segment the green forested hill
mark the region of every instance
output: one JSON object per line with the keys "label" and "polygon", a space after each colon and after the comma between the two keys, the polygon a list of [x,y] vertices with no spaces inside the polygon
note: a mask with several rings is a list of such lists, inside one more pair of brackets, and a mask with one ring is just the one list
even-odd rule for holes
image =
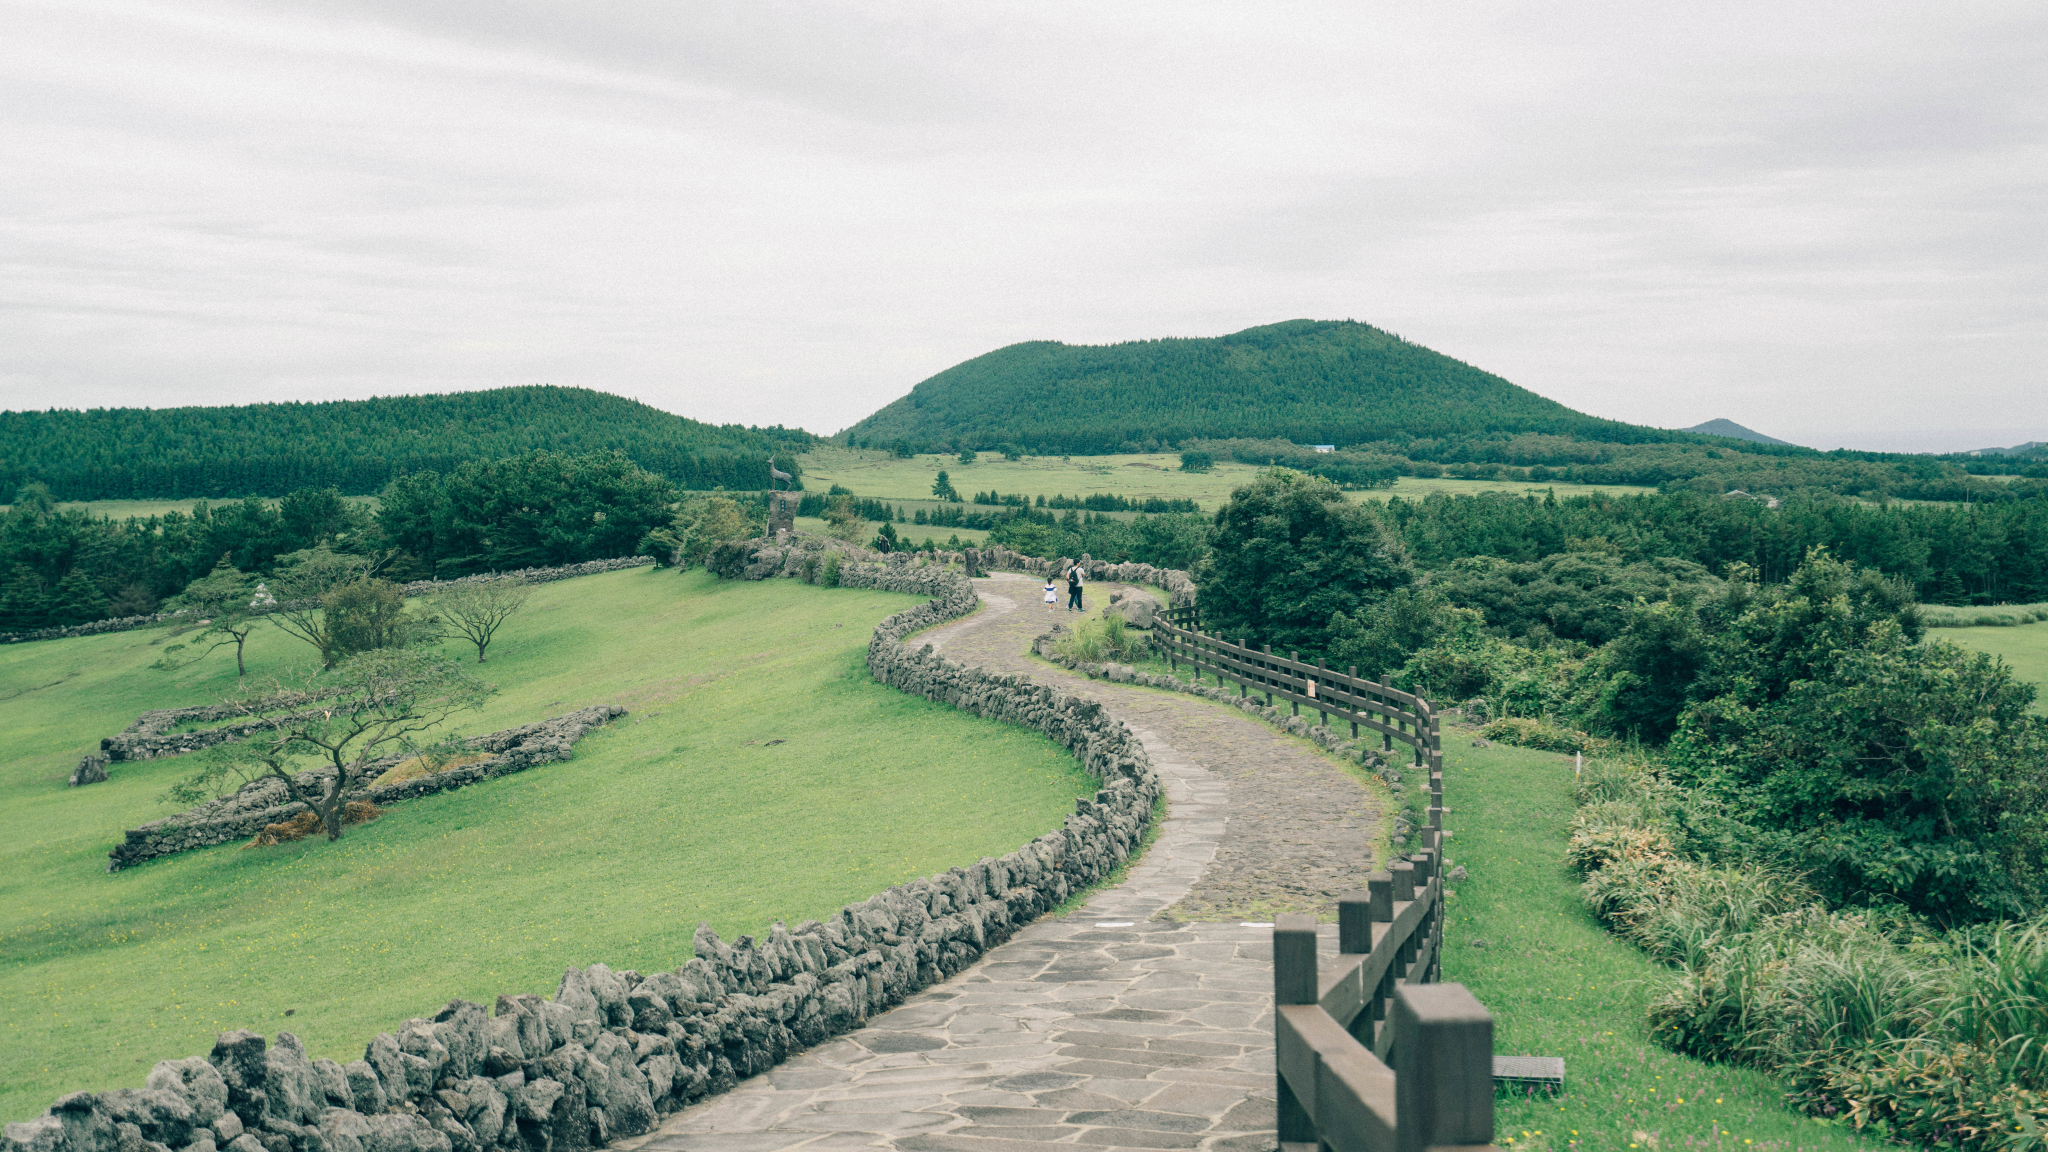
{"label": "green forested hill", "polygon": [[943,371],[845,432],[848,440],[866,445],[908,440],[913,447],[1018,445],[1036,453],[1105,453],[1196,439],[1269,438],[1305,443],[1351,444],[1538,432],[1606,442],[1641,443],[1681,439],[1668,432],[1590,417],[1496,376],[1359,322],[1294,320],[1214,338],[1149,340],[1101,346],[1078,346],[1042,341],[1008,346]]}
{"label": "green forested hill", "polygon": [[281,495],[302,487],[333,485],[350,494],[375,493],[396,474],[423,469],[445,471],[466,460],[499,458],[535,449],[577,452],[616,450],[688,488],[764,488],[766,456],[776,452],[782,467],[795,472],[793,455],[818,439],[802,430],[704,424],[621,397],[585,389],[538,385],[469,392],[346,401],[157,409],[112,409],[0,412],[0,494],[10,495],[27,482],[42,481],[58,500],[86,500]]}

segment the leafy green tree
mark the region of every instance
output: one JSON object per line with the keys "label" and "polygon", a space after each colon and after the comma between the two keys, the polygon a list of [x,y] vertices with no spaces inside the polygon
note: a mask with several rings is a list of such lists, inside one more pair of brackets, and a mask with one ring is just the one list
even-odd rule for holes
{"label": "leafy green tree", "polygon": [[662,549],[667,551],[674,566],[683,570],[698,565],[719,543],[746,538],[760,527],[737,503],[721,494],[690,498],[681,503],[667,527],[650,533],[641,546],[642,550]]}
{"label": "leafy green tree", "polygon": [[244,693],[228,698],[240,719],[258,722],[258,730],[245,741],[222,745],[205,756],[198,771],[166,792],[166,799],[185,802],[203,798],[231,782],[238,785],[266,777],[280,782],[292,798],[319,815],[331,842],[342,837],[348,794],[357,791],[369,765],[390,753],[414,747],[414,738],[439,727],[460,713],[476,711],[496,689],[465,670],[460,663],[434,653],[381,650],[360,654],[328,672],[274,680],[261,693]]}
{"label": "leafy green tree", "polygon": [[865,532],[865,520],[856,509],[851,495],[841,494],[830,497],[823,517],[827,521],[829,534],[848,543],[856,543]]}
{"label": "leafy green tree", "polygon": [[958,460],[961,465],[972,465],[977,459],[977,453],[971,448],[967,448],[963,447],[958,454]]}
{"label": "leafy green tree", "polygon": [[1234,490],[1229,501],[1216,512],[1210,538],[1211,550],[1198,576],[1204,629],[1230,638],[1270,644],[1277,650],[1319,651],[1325,642],[1324,631],[1336,612],[1355,613],[1415,578],[1405,549],[1372,512],[1348,501],[1334,484],[1289,470],[1273,470]]}
{"label": "leafy green tree", "polygon": [[[330,618],[326,610],[327,598],[345,587],[368,581],[376,569],[376,558],[334,552],[324,547],[282,557],[275,590],[276,606],[266,617],[276,628],[315,647],[323,667],[331,668],[346,654],[335,625],[340,621]],[[345,613],[354,606],[344,606]]]}
{"label": "leafy green tree", "polygon": [[438,597],[436,607],[451,629],[466,638],[476,646],[478,664],[485,662],[487,648],[502,625],[525,606],[533,588],[523,580],[505,578],[456,585]]}
{"label": "leafy green tree", "polygon": [[96,583],[82,570],[75,568],[59,581],[52,599],[50,611],[51,623],[60,626],[78,625],[105,618],[108,613],[108,601]]}
{"label": "leafy green tree", "polygon": [[1700,565],[1673,558],[1658,558],[1630,564],[1611,552],[1562,552],[1535,562],[1517,564],[1486,556],[1460,559],[1435,575],[1434,587],[1454,604],[1482,611],[1488,625],[1499,633],[1541,644],[1551,637],[1602,645],[1621,633],[1631,607],[1639,601],[1689,600],[1718,588],[1720,581]]}
{"label": "leafy green tree", "polygon": [[304,487],[295,490],[278,502],[278,515],[285,533],[296,548],[310,548],[331,540],[350,526],[349,506],[338,489],[332,486],[322,488]]}
{"label": "leafy green tree", "polygon": [[2028,712],[2037,692],[1995,659],[1941,643],[1921,644],[1914,606],[1903,585],[1816,552],[1786,585],[1759,589],[1739,614],[1706,635],[1708,669],[1698,677],[1670,748],[1675,773],[1718,804],[1738,828],[1720,835],[1797,868],[1836,903],[1895,903],[1946,924],[2032,914],[2048,903],[2048,731]]}
{"label": "leafy green tree", "polygon": [[392,582],[372,577],[347,583],[324,594],[320,601],[323,620],[330,646],[327,655],[332,659],[345,659],[356,654],[378,650],[402,648],[436,639],[441,635],[439,617],[408,611],[402,591]]}
{"label": "leafy green tree", "polygon": [[10,631],[25,631],[48,626],[50,605],[48,590],[41,577],[26,564],[17,563],[11,571],[4,593],[0,593],[0,626]]}
{"label": "leafy green tree", "polygon": [[898,546],[898,535],[892,522],[884,522],[870,546],[877,551],[884,553],[894,552]]}
{"label": "leafy green tree", "polygon": [[425,564],[431,577],[437,577],[442,563],[458,568],[473,557],[451,555],[449,549],[453,541],[451,506],[440,473],[429,470],[400,475],[389,482],[381,492],[377,520],[388,542]]}
{"label": "leafy green tree", "polygon": [[[236,569],[224,554],[211,573],[191,584],[171,603],[199,620],[202,630],[194,641],[168,645],[153,667],[170,672],[221,647],[233,646],[239,680],[246,677],[245,642],[261,622],[260,610],[276,605],[274,598],[265,593],[259,601],[254,578]],[[181,660],[177,654],[205,644],[205,650]]]}
{"label": "leafy green tree", "polygon": [[1183,472],[1198,473],[1208,472],[1214,467],[1215,459],[1213,453],[1201,450],[1186,450],[1179,455]]}
{"label": "leafy green tree", "polygon": [[936,477],[931,490],[933,497],[943,500],[959,502],[961,497],[951,483],[948,473],[944,470],[940,470]]}
{"label": "leafy green tree", "polygon": [[642,469],[621,453],[574,456],[542,451],[499,460],[467,462],[454,470],[444,481],[450,506],[452,553],[475,557],[474,566],[497,572],[629,555],[642,539],[669,520],[674,488],[666,479]]}
{"label": "leafy green tree", "polygon": [[1401,587],[1349,614],[1340,611],[1333,613],[1328,627],[1327,660],[1333,667],[1357,667],[1361,675],[1372,679],[1400,670],[1416,652],[1429,647],[1466,628],[1477,628],[1479,613],[1454,606],[1439,590],[1429,586]]}
{"label": "leafy green tree", "polygon": [[892,442],[890,449],[895,458],[908,459],[914,456],[914,452],[908,440],[900,438]]}
{"label": "leafy green tree", "polygon": [[1014,462],[1022,460],[1026,454],[1023,448],[1013,443],[1005,443],[998,445],[998,450],[1007,461]]}

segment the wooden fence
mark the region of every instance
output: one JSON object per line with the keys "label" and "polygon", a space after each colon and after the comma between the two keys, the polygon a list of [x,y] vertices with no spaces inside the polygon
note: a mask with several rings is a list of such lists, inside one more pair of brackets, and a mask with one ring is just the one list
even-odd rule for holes
{"label": "wooden fence", "polygon": [[1299,660],[1298,653],[1274,654],[1269,646],[1255,647],[1242,638],[1235,643],[1200,631],[1194,606],[1168,610],[1154,628],[1155,640],[1175,670],[1185,662],[1198,680],[1203,673],[1240,686],[1240,694],[1262,693],[1270,707],[1276,699],[1288,701],[1297,716],[1305,706],[1319,713],[1326,727],[1333,716],[1350,724],[1354,740],[1365,730],[1380,733],[1389,752],[1397,740],[1412,746],[1416,765],[1428,764],[1433,783],[1441,778],[1441,741],[1438,715],[1422,697],[1395,689],[1384,675],[1378,682],[1358,676],[1356,667],[1340,670]]}
{"label": "wooden fence", "polygon": [[1419,849],[1367,878],[1367,889],[1340,897],[1336,963],[1319,972],[1316,923],[1311,916],[1279,916],[1273,932],[1279,1141],[1284,1152],[1410,1152],[1487,1148],[1493,1138],[1494,1065],[1491,1015],[1462,985],[1440,983],[1444,921],[1444,805],[1440,719],[1424,698],[1325,664],[1202,633],[1194,607],[1165,612],[1153,631],[1172,666],[1239,685],[1241,695],[1262,694],[1268,705],[1286,699],[1298,716],[1304,707],[1351,725],[1354,739],[1365,731],[1380,732],[1389,751],[1397,740],[1412,747],[1416,766],[1428,766],[1429,802]]}

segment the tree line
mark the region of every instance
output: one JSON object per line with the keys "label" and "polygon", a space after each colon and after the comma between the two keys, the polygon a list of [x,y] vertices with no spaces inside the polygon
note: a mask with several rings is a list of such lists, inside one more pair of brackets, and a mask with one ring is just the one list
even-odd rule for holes
{"label": "tree line", "polygon": [[376,511],[333,488],[302,488],[273,503],[251,498],[219,506],[199,502],[193,510],[117,520],[57,508],[47,488],[35,483],[22,489],[0,524],[0,631],[16,632],[152,612],[221,565],[258,578],[274,573],[285,560],[319,549],[342,556],[375,557],[378,574],[395,582],[571,563],[637,554],[650,533],[669,524],[679,491],[670,480],[637,465],[621,453],[571,454],[537,451],[498,460],[470,461],[447,472],[411,472],[386,484]]}
{"label": "tree line", "polygon": [[106,409],[0,413],[0,492],[39,482],[59,501],[280,496],[304,488],[333,487],[346,494],[373,494],[397,476],[418,471],[451,472],[468,461],[503,458],[542,449],[573,454],[614,451],[686,489],[758,489],[766,484],[765,459],[774,454],[781,468],[801,476],[795,456],[818,441],[802,430],[703,424],[624,398],[584,389],[537,385],[441,395],[388,397],[368,400],[162,409]]}

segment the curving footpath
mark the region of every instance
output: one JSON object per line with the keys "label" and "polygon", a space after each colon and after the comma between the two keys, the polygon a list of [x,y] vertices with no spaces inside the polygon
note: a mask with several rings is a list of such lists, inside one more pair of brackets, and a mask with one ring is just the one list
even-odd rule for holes
{"label": "curving footpath", "polygon": [[[781,1149],[897,1148],[913,1152],[1019,1152],[1051,1143],[1086,1147],[1262,1152],[1275,1147],[1270,934],[1267,922],[1278,912],[1304,911],[1332,920],[1336,893],[1362,886],[1378,831],[1378,802],[1335,763],[1257,719],[1192,696],[1087,679],[1028,656],[1030,641],[1067,613],[1044,611],[1033,579],[1001,573],[975,582],[982,610],[917,638],[957,660],[1094,699],[1138,735],[1165,787],[1170,811],[1155,841],[1119,885],[1096,893],[1077,914],[1035,922],[968,968],[852,1032],[673,1116],[652,1134],[611,1147],[652,1152],[774,1152]],[[1089,591],[1098,608],[1121,585],[1096,584]]]}

